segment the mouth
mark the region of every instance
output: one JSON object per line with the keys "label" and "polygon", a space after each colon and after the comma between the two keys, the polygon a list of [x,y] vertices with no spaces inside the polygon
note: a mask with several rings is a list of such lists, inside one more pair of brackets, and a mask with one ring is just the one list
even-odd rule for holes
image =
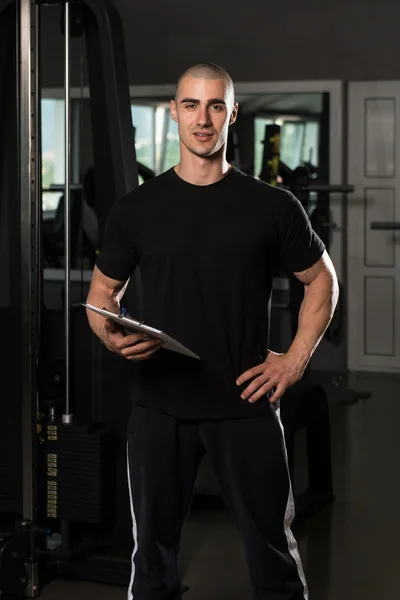
{"label": "mouth", "polygon": [[213,137],[213,133],[199,132],[195,132],[194,135],[198,141],[203,142],[208,141]]}

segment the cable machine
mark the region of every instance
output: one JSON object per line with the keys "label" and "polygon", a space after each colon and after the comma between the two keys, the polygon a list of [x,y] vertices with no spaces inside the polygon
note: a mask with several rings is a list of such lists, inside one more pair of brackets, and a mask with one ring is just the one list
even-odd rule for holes
{"label": "cable machine", "polygon": [[[125,464],[125,448],[118,442],[125,437],[123,411],[130,412],[130,398],[116,410],[110,404],[112,381],[102,379],[103,373],[110,373],[125,385],[131,375],[129,366],[106,355],[89,330],[83,310],[71,302],[71,147],[70,48],[71,34],[85,36],[89,79],[96,201],[100,247],[106,217],[114,201],[138,186],[138,178],[123,31],[119,16],[113,4],[107,0],[80,0],[63,2],[23,0],[0,0],[0,138],[1,174],[0,195],[1,233],[0,260],[4,283],[0,297],[0,318],[3,334],[8,341],[7,356],[1,367],[0,431],[0,592],[2,599],[36,597],[46,581],[60,574],[128,584],[130,564],[121,574],[120,562],[106,557],[92,558],[99,548],[104,549],[124,530],[129,546],[130,516],[123,476],[117,469]],[[41,136],[39,35],[41,10],[53,6],[63,6],[65,139],[64,238],[65,255],[62,316],[53,314],[43,306]],[[98,372],[95,388],[97,402],[89,407],[85,384],[81,391],[78,347],[88,348],[91,373]],[[131,295],[140,307],[140,276],[137,271],[131,285]],[[54,362],[54,349],[61,359]],[[99,576],[108,569],[108,577]]]}

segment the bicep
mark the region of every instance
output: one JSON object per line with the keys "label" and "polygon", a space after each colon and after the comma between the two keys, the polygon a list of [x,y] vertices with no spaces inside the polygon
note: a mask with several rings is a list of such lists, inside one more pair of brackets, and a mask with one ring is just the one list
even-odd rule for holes
{"label": "bicep", "polygon": [[139,264],[139,254],[135,245],[136,230],[135,221],[135,217],[132,211],[132,203],[129,195],[114,204],[107,218],[101,250],[96,262],[96,265],[103,275],[110,280],[119,281],[127,281]]}
{"label": "bicep", "polygon": [[290,272],[297,273],[301,273],[310,270],[321,258],[325,250],[325,246],[322,241],[313,229],[309,218],[304,208],[296,197],[291,194],[282,198],[282,201],[277,211],[278,219],[277,229],[280,254],[280,260]]}
{"label": "bicep", "polygon": [[123,289],[127,282],[127,280],[119,280],[113,279],[107,276],[95,265],[93,272],[90,288],[90,291],[101,290],[99,291],[105,292],[108,296],[113,297],[117,296]]}
{"label": "bicep", "polygon": [[307,286],[311,284],[318,276],[325,276],[336,279],[336,273],[331,259],[327,251],[325,250],[321,258],[313,265],[309,268],[303,271],[299,272],[294,272],[295,277],[305,285]]}

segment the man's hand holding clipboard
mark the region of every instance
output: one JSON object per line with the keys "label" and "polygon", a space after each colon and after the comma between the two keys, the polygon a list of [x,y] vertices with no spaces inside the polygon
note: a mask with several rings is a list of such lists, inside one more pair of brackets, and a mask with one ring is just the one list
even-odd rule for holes
{"label": "man's hand holding clipboard", "polygon": [[104,343],[108,349],[129,360],[138,361],[147,360],[165,344],[160,339],[149,338],[148,334],[138,332],[136,333],[129,333],[120,325],[108,317],[105,321],[105,336]]}
{"label": "man's hand holding clipboard", "polygon": [[163,347],[166,349],[199,359],[199,356],[187,348],[182,344],[161,331],[133,319],[123,310],[120,315],[113,313],[106,309],[96,307],[90,304],[82,304],[87,308],[101,315],[105,318],[104,332],[102,339],[107,348],[125,358],[136,361],[147,360],[158,350]]}

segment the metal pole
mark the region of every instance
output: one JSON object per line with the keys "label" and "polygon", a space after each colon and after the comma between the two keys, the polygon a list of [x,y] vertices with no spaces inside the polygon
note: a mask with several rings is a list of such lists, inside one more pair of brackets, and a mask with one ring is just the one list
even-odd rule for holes
{"label": "metal pole", "polygon": [[333,184],[320,184],[311,182],[304,185],[300,183],[299,186],[294,185],[294,187],[283,185],[285,186],[279,186],[283,189],[292,191],[296,189],[296,191],[328,193],[341,193],[345,194],[350,193],[354,193],[355,189],[355,185]]}
{"label": "metal pole", "polygon": [[21,257],[21,370],[22,392],[22,466],[23,488],[23,517],[25,522],[34,522],[38,516],[37,499],[37,445],[36,420],[37,398],[38,324],[37,283],[36,206],[38,198],[36,167],[38,140],[38,131],[36,115],[36,77],[35,73],[36,61],[36,13],[34,0],[21,0],[17,5],[18,32],[19,128],[19,170]]}
{"label": "metal pole", "polygon": [[[35,44],[37,49],[35,59],[35,106],[36,120],[37,144],[36,167],[35,176],[37,184],[36,221],[36,237],[37,259],[38,268],[37,269],[37,302],[38,310],[37,323],[38,335],[37,354],[39,363],[41,358],[40,353],[41,315],[41,310],[43,294],[43,264],[42,241],[42,219],[43,215],[42,204],[42,158],[41,154],[42,150],[41,129],[41,96],[40,73],[40,52],[39,48],[40,40],[40,7],[38,2],[35,8],[36,29]],[[37,393],[37,414],[39,414],[39,396]]]}
{"label": "metal pole", "polygon": [[22,389],[22,451],[23,517],[21,527],[28,531],[29,543],[29,551],[26,566],[28,576],[24,596],[32,598],[38,597],[38,565],[35,561],[35,554],[33,529],[38,517],[38,449],[36,424],[37,420],[37,376],[39,337],[39,316],[38,261],[39,255],[37,230],[38,204],[41,200],[38,177],[39,139],[40,134],[37,111],[38,75],[37,71],[38,61],[38,13],[35,0],[19,0],[16,11],[17,21],[17,94],[19,110],[19,136],[18,153],[20,177],[19,184],[20,205],[21,299],[21,352],[20,356]]}
{"label": "metal pole", "polygon": [[316,192],[339,193],[352,193],[356,190],[354,185],[327,184],[315,184],[311,182],[305,186],[301,186],[302,191]]}
{"label": "metal pole", "polygon": [[67,0],[65,4],[65,100],[65,181],[64,204],[64,239],[65,261],[65,355],[66,376],[65,403],[65,411],[62,418],[64,423],[72,423],[73,416],[70,412],[70,304],[70,193],[71,189],[70,170],[70,60],[70,1]]}

